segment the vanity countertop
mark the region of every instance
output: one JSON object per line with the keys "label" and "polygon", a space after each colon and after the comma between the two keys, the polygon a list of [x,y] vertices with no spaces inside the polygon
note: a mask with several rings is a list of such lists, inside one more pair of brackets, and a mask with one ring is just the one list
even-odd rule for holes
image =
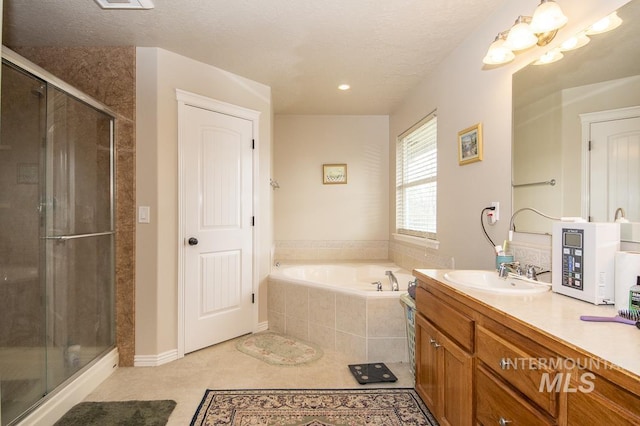
{"label": "vanity countertop", "polygon": [[426,277],[433,278],[456,293],[464,295],[479,303],[501,312],[542,332],[562,341],[571,347],[581,350],[609,363],[616,368],[622,369],[640,381],[640,329],[632,325],[609,322],[588,322],[580,320],[580,315],[603,316],[613,317],[618,313],[613,306],[595,305],[566,296],[551,292],[528,295],[500,295],[458,285],[445,280],[444,275],[448,270],[416,269],[413,274],[419,279]]}

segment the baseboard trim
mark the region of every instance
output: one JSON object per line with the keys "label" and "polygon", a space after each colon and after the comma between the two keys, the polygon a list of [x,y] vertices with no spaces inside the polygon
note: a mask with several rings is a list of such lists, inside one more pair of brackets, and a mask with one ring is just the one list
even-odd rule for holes
{"label": "baseboard trim", "polygon": [[26,426],[49,426],[53,424],[75,405],[83,400],[92,392],[117,369],[119,361],[119,354],[116,347],[92,366],[84,373],[55,394],[49,399],[45,401],[29,415],[20,421],[19,425]]}
{"label": "baseboard trim", "polygon": [[263,321],[265,322],[258,323],[256,327],[255,332],[259,332],[268,330],[268,321]]}
{"label": "baseboard trim", "polygon": [[134,367],[154,367],[169,363],[178,359],[178,353],[177,349],[173,349],[157,355],[134,355]]}

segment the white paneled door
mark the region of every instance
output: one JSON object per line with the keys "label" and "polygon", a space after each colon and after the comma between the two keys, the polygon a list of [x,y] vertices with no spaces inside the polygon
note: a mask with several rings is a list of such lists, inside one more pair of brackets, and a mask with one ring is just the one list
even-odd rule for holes
{"label": "white paneled door", "polygon": [[590,221],[609,222],[614,221],[614,215],[617,208],[623,208],[628,219],[634,221],[640,220],[640,168],[640,117],[628,118],[592,123],[590,129],[591,140],[590,163]]}
{"label": "white paneled door", "polygon": [[186,105],[181,115],[180,136],[182,157],[182,189],[184,242],[184,353],[191,352],[251,332],[253,319],[252,269],[253,243],[253,195],[252,190],[253,174],[252,121],[192,106]]}

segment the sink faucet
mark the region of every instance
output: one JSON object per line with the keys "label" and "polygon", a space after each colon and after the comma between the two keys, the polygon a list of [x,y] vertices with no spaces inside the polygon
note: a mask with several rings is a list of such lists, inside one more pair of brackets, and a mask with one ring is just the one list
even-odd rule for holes
{"label": "sink faucet", "polygon": [[384,273],[389,277],[389,281],[391,286],[391,290],[394,291],[399,291],[399,287],[397,279],[393,273],[393,272],[389,270]]}
{"label": "sink faucet", "polygon": [[512,272],[520,276],[524,276],[528,279],[532,280],[537,281],[537,274],[542,272],[538,270],[542,268],[527,263],[523,268],[518,261],[513,262],[501,263],[498,272],[499,277],[504,278],[508,276],[509,272]]}
{"label": "sink faucet", "polygon": [[513,262],[508,262],[500,263],[499,267],[498,272],[499,277],[504,278],[508,276],[509,272],[512,272],[518,275],[523,275],[523,271],[518,260]]}

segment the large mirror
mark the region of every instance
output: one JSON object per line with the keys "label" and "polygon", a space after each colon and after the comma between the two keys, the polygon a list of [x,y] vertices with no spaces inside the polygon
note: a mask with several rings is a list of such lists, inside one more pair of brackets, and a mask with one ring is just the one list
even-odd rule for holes
{"label": "large mirror", "polygon": [[[513,212],[526,207],[533,208],[553,217],[580,217],[599,222],[613,222],[617,213],[619,218],[623,212],[629,221],[640,222],[640,1],[634,0],[623,6],[617,13],[623,22],[619,27],[609,32],[591,36],[589,44],[576,50],[564,52],[564,58],[557,62],[544,65],[529,65],[513,75],[513,151],[512,166]],[[514,219],[515,231],[551,234],[552,220],[525,211]],[[560,30],[558,37],[564,36]]]}

